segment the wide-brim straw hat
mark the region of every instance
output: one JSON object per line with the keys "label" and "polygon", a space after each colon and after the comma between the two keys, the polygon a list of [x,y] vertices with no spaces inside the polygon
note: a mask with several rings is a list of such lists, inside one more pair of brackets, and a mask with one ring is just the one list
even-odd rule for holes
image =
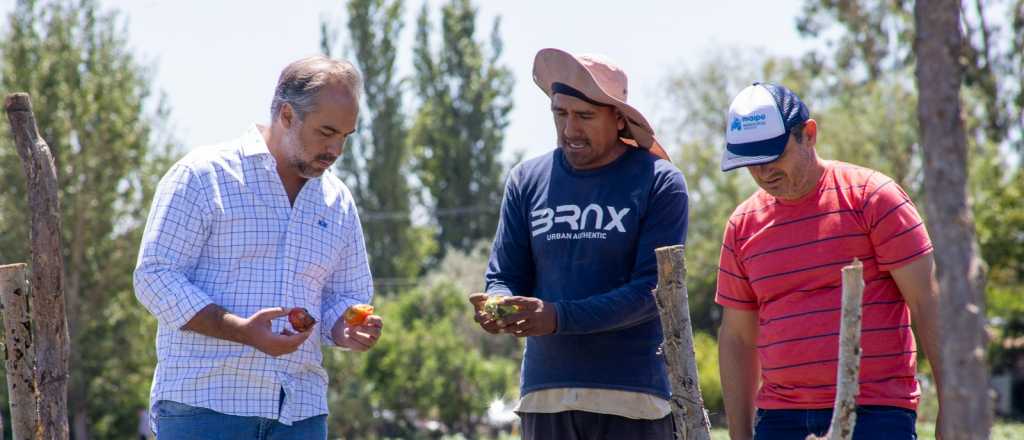
{"label": "wide-brim straw hat", "polygon": [[628,80],[626,74],[617,66],[602,56],[596,55],[585,55],[575,56],[563,50],[548,48],[539,51],[534,59],[533,72],[533,80],[549,97],[554,94],[553,87],[554,83],[562,83],[580,92],[592,101],[617,108],[624,117],[628,129],[622,139],[627,144],[647,149],[654,155],[666,160],[671,160],[656,138],[653,127],[639,111],[627,103],[628,91]]}

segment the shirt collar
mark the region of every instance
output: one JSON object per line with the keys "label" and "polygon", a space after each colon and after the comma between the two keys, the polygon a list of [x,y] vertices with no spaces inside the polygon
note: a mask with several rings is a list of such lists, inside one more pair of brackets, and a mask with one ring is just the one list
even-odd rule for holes
{"label": "shirt collar", "polygon": [[243,154],[244,157],[261,156],[263,155],[272,157],[268,147],[260,129],[260,125],[254,124],[243,134],[240,140]]}

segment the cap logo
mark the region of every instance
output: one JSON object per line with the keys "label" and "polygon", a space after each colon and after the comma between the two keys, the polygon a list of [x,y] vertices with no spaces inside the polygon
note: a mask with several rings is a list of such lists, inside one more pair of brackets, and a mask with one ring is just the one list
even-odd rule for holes
{"label": "cap logo", "polygon": [[[763,113],[754,113],[754,114],[743,116],[739,119],[742,121],[741,125],[741,129],[747,130],[757,128],[758,126],[762,126],[767,125],[766,118],[767,120],[767,115]],[[734,128],[736,127],[737,121],[734,120],[732,126]]]}
{"label": "cap logo", "polygon": [[734,118],[730,126],[730,131],[741,131],[743,128],[741,121],[739,118]]}

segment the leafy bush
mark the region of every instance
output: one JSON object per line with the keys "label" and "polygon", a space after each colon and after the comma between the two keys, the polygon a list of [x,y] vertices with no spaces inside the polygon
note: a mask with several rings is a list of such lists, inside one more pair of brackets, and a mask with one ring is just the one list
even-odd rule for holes
{"label": "leafy bush", "polygon": [[694,346],[698,371],[700,378],[700,386],[706,409],[713,413],[723,411],[724,406],[719,373],[718,346],[717,341],[710,334],[703,332],[694,332]]}

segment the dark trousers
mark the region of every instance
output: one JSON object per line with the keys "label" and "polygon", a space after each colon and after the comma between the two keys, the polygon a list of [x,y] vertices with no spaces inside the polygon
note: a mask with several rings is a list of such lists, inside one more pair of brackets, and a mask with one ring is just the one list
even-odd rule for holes
{"label": "dark trousers", "polygon": [[[822,436],[828,431],[832,416],[832,409],[806,410],[766,410],[758,409],[755,425],[755,440],[780,440],[803,439],[810,434]],[[916,413],[904,408],[885,406],[859,406],[857,410],[853,436],[853,440],[916,440]]]}
{"label": "dark trousers", "polygon": [[556,413],[519,413],[522,423],[522,440],[673,440],[673,421],[671,415],[657,420],[638,420],[612,415],[578,411],[569,411]]}

